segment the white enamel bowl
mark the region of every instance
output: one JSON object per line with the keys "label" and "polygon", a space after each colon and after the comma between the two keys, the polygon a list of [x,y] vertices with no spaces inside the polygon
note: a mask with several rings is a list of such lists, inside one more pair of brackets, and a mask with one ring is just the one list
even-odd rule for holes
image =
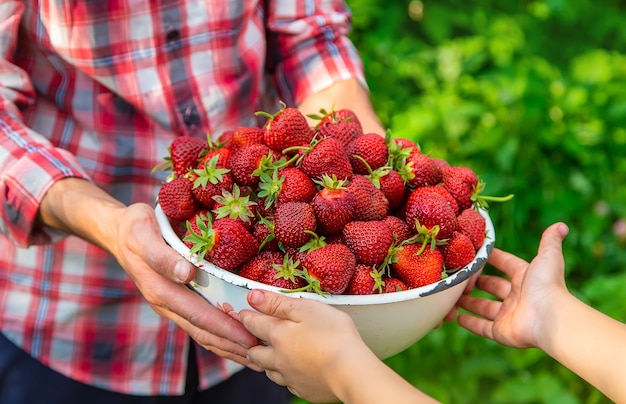
{"label": "white enamel bowl", "polygon": [[[470,276],[480,271],[484,265],[495,243],[495,230],[487,212],[481,211],[487,222],[485,242],[471,263],[448,277],[436,283],[422,287],[394,293],[361,296],[355,295],[334,295],[326,297],[308,292],[289,293],[289,297],[314,299],[331,305],[345,312],[351,316],[365,342],[379,358],[385,359],[406,349],[436,327],[453,307],[465,288]],[[163,237],[168,244],[185,258],[201,269],[190,286],[215,306],[237,311],[244,309],[251,309],[247,302],[247,293],[253,289],[263,289],[280,293],[278,288],[244,278],[231,272],[221,269],[206,261],[195,262],[195,256],[191,257],[189,250],[173,231],[166,216],[157,204],[156,215]]]}

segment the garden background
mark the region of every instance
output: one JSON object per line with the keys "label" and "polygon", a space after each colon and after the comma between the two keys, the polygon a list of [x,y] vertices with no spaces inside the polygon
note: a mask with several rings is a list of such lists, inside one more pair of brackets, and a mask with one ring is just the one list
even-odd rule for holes
{"label": "garden background", "polygon": [[[604,313],[626,322],[626,119],[626,26],[623,13],[625,2],[614,0],[540,0],[536,1],[458,0],[347,0],[354,14],[352,38],[362,55],[374,105],[383,122],[395,136],[417,140],[424,152],[473,169],[486,183],[486,195],[516,194],[512,201],[489,205],[496,232],[496,246],[528,259],[534,257],[542,229],[556,221],[565,221],[571,228],[564,245],[567,283],[572,292]],[[453,323],[446,323],[410,348],[385,362],[417,387],[445,403],[608,403],[598,391],[537,349],[519,350],[505,347],[473,335]]]}

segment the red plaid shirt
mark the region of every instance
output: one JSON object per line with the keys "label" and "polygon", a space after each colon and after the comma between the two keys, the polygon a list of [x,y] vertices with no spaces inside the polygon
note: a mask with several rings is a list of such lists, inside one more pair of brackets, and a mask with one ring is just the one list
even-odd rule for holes
{"label": "red plaid shirt", "polygon": [[[355,77],[363,82],[362,66],[353,46],[347,38],[351,14],[342,0],[270,1],[266,11],[261,1],[227,0],[103,0],[95,1],[3,0],[0,4],[0,241],[0,331],[41,362],[74,379],[106,389],[133,394],[183,394],[189,337],[175,324],[155,314],[114,258],[94,245],[36,224],[36,214],[43,195],[54,182],[69,175],[89,179],[125,203],[154,202],[162,178],[151,174],[151,169],[162,160],[173,137],[187,134],[195,136],[217,135],[240,125],[257,124],[254,111],[277,111],[279,98],[292,105],[339,80]],[[222,380],[239,367],[206,352],[198,353],[202,389]]]}

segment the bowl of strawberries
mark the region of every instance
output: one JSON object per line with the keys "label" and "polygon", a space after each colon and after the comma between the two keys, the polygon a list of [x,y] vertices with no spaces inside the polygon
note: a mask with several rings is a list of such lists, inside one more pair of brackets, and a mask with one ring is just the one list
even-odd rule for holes
{"label": "bowl of strawberries", "polygon": [[472,276],[482,269],[495,243],[495,230],[488,214],[488,201],[503,201],[512,197],[496,198],[482,195],[484,184],[470,168],[451,164],[422,152],[417,144],[408,139],[363,132],[357,117],[349,109],[321,111],[313,127],[298,110],[284,106],[274,114],[261,114],[267,121],[257,127],[238,127],[221,135],[217,141],[181,136],[172,141],[167,158],[158,168],[172,170],[159,193],[155,212],[163,237],[170,246],[200,269],[189,286],[215,306],[229,313],[249,309],[247,293],[256,288],[285,293],[295,298],[313,299],[332,305],[350,315],[367,345],[382,359],[395,355],[416,342],[440,323],[459,298]]}

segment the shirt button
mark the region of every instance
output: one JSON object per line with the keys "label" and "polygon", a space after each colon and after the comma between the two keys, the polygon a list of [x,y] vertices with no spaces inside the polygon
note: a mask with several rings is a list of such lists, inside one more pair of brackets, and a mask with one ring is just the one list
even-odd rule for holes
{"label": "shirt button", "polygon": [[191,127],[196,126],[200,124],[200,117],[197,111],[197,108],[193,105],[183,108],[182,112],[183,122],[184,122],[186,126]]}
{"label": "shirt button", "polygon": [[170,29],[166,34],[166,41],[169,42],[174,42],[180,40],[180,31],[175,29]]}

